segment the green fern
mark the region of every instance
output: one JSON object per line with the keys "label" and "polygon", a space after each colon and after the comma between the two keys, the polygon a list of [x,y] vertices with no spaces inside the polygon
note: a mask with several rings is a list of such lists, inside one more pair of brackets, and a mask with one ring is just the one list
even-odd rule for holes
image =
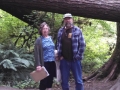
{"label": "green fern", "polygon": [[7,59],[4,59],[0,64],[1,66],[2,64],[4,68],[11,69],[15,71],[17,71],[17,70],[12,63],[11,60]]}
{"label": "green fern", "polygon": [[29,78],[29,73],[33,70],[34,66],[34,59],[32,54],[28,54],[26,49],[22,48],[19,48],[21,49],[8,45],[8,48],[6,44],[5,46],[0,45],[0,66],[1,70],[0,79],[2,81],[9,81],[13,84],[16,83],[12,81],[19,81],[23,80],[27,78]]}
{"label": "green fern", "polygon": [[7,50],[3,53],[5,53],[4,56],[4,58],[8,59],[11,58],[19,58],[19,54],[12,50]]}
{"label": "green fern", "polygon": [[11,60],[13,63],[15,67],[23,67],[28,68],[30,65],[29,61],[25,59],[21,58],[12,58]]}
{"label": "green fern", "polygon": [[4,58],[4,51],[0,50],[0,63]]}

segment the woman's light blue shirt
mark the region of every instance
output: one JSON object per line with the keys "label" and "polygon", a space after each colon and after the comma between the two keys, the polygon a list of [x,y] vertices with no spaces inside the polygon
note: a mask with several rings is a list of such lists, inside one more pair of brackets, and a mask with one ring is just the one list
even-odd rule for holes
{"label": "woman's light blue shirt", "polygon": [[51,36],[50,36],[47,38],[46,38],[42,36],[41,38],[42,40],[43,54],[43,56],[44,62],[53,61],[55,60],[54,52],[55,48],[55,46],[51,38]]}

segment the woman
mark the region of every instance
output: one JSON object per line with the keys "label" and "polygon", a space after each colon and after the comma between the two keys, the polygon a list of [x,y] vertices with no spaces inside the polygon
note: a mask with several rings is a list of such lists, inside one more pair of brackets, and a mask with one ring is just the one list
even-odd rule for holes
{"label": "woman", "polygon": [[50,75],[44,79],[40,81],[39,89],[42,90],[47,90],[45,89],[50,90],[52,90],[53,78],[55,77],[56,73],[55,58],[54,54],[55,46],[51,38],[52,37],[48,35],[50,30],[50,29],[47,23],[43,22],[40,26],[39,33],[41,36],[37,38],[36,42],[35,43],[35,49],[34,47],[35,53],[36,69],[38,71],[42,70],[41,69],[41,66],[42,62],[40,58],[40,54],[39,54],[41,50],[39,50],[40,46],[40,43],[39,43],[41,39],[42,44],[43,54],[44,66],[47,70]]}

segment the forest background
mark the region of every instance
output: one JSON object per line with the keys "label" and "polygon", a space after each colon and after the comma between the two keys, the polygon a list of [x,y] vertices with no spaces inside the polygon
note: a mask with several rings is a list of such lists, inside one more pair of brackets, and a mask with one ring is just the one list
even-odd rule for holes
{"label": "forest background", "polygon": [[[29,75],[30,72],[35,69],[34,64],[34,58],[33,54],[34,42],[37,37],[39,37],[38,30],[38,25],[44,21],[46,22],[50,25],[51,31],[50,29],[50,34],[53,38],[54,40],[54,44],[56,41],[57,33],[59,29],[62,25],[63,15],[61,14],[53,13],[49,12],[45,12],[33,10],[30,15],[24,15],[25,19],[27,17],[30,22],[31,20],[32,24],[28,24],[11,15],[4,11],[0,10],[0,60],[0,84],[2,85],[6,85],[14,87],[23,89],[24,88],[36,88],[38,84],[33,81],[32,80]],[[101,66],[107,62],[111,55],[113,51],[116,44],[116,23],[114,22],[107,21],[95,19],[86,18],[82,17],[74,16],[74,24],[80,27],[81,28],[85,38],[86,44],[86,48],[84,56],[84,60],[82,61],[83,73],[84,77],[88,76],[98,70]]]}

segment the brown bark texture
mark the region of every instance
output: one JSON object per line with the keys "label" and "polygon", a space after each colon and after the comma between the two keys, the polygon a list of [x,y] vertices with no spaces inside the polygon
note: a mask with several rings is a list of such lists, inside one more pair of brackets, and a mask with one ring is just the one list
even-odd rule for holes
{"label": "brown bark texture", "polygon": [[[120,22],[120,0],[0,0],[0,8],[4,10],[5,9],[10,12],[9,10],[9,9],[13,10],[12,12],[11,10],[12,14],[14,10],[14,13],[14,15],[19,16],[15,14],[15,12],[18,13],[18,12],[21,13],[23,12],[20,12],[22,8],[23,9],[34,10],[38,10],[50,12],[59,13],[63,14],[66,13],[72,13],[73,15],[85,17],[97,19],[101,19],[104,20]],[[20,15],[19,17],[21,18]],[[17,8],[19,9],[16,9]]]}

